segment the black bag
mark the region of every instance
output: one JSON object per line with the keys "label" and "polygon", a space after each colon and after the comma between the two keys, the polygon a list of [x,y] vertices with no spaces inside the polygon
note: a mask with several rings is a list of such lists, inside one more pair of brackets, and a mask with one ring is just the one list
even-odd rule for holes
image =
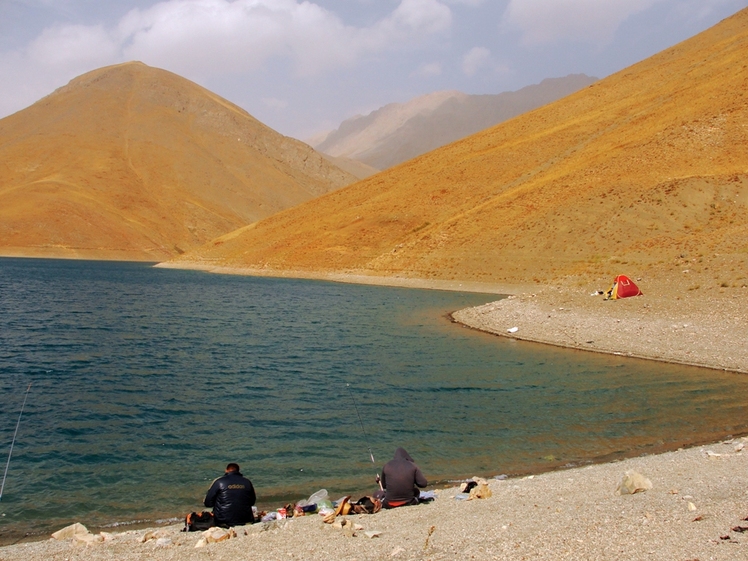
{"label": "black bag", "polygon": [[352,505],[353,512],[357,514],[373,514],[379,512],[382,507],[382,502],[378,499],[372,496],[364,496]]}
{"label": "black bag", "polygon": [[204,511],[202,513],[190,512],[185,519],[185,526],[182,531],[186,532],[203,531],[215,526],[215,520],[212,512]]}

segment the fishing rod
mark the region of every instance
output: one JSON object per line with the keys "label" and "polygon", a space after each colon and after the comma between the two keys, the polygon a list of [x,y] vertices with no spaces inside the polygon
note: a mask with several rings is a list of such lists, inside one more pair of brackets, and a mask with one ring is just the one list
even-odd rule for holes
{"label": "fishing rod", "polygon": [[[346,383],[346,388],[347,388],[359,420],[360,425],[365,439],[365,443],[367,446],[372,464],[376,465],[376,464],[371,447],[369,445],[369,440],[363,423],[362,418],[357,407],[355,399],[350,388],[350,384]],[[377,472],[376,480],[382,490],[382,486],[379,474]]]}
{"label": "fishing rod", "polygon": [[32,384],[30,382],[26,391],[25,395],[21,409],[15,429],[14,435],[12,440],[8,457],[2,482],[0,486],[0,500],[1,500],[8,472],[10,462],[14,445],[16,439],[20,424],[22,415],[24,410],[28,395]]}

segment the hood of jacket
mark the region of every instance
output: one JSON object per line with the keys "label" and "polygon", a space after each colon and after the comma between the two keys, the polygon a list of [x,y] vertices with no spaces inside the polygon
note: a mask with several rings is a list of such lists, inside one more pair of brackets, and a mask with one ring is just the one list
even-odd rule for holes
{"label": "hood of jacket", "polygon": [[414,462],[413,458],[412,458],[404,448],[400,447],[398,447],[395,452],[393,460],[394,459],[401,459],[406,460],[410,462]]}

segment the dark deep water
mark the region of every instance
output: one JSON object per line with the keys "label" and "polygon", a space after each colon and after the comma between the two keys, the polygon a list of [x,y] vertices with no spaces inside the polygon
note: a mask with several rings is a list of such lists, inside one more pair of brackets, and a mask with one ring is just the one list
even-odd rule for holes
{"label": "dark deep water", "polygon": [[[626,454],[631,455],[707,441],[747,432],[748,380],[746,376],[523,343],[482,334],[448,323],[445,313],[494,300],[496,296],[291,280],[210,275],[197,272],[155,269],[146,264],[0,258],[0,468],[3,472],[25,389],[32,383],[0,505],[0,542],[28,533],[45,533],[77,520],[93,528],[116,523],[167,519],[200,509],[205,489],[229,461],[237,461],[256,486],[262,505],[276,507],[325,487],[335,497],[373,488],[373,476],[400,444],[410,452],[431,480],[534,471]],[[362,417],[367,436],[363,436],[352,398]],[[378,464],[369,461],[369,445]]]}

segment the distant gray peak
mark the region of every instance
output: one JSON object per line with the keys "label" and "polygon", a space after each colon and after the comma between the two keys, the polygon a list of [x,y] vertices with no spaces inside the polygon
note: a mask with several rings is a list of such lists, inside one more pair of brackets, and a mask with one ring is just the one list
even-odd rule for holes
{"label": "distant gray peak", "polygon": [[598,80],[582,74],[575,74],[560,78],[548,78],[537,84],[528,86],[517,91],[497,94],[469,95],[455,90],[439,91],[417,97],[403,103],[390,103],[365,115],[357,115],[346,120],[336,130],[320,135],[308,141],[314,148],[333,157],[340,157],[358,160],[377,169],[384,169],[499,123],[515,116],[566,96]]}

